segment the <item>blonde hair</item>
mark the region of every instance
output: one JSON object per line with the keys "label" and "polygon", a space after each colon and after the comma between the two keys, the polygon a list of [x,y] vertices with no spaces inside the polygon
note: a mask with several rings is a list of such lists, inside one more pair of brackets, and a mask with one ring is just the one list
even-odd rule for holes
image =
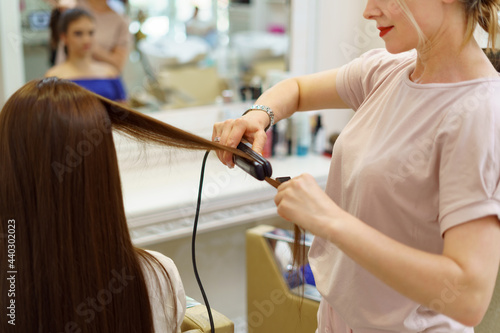
{"label": "blonde hair", "polygon": [[[467,22],[467,26],[465,34],[464,46],[472,37],[478,23],[489,35],[488,40],[488,49],[490,50],[495,49],[496,43],[496,38],[499,31],[498,12],[500,9],[500,0],[457,0],[464,4],[466,18]],[[395,0],[408,19],[414,26],[417,31],[419,38],[419,43],[423,46],[429,47],[428,40],[420,28],[413,15],[407,5],[406,0]]]}
{"label": "blonde hair", "polygon": [[465,6],[467,21],[467,26],[465,42],[468,42],[472,37],[475,29],[478,24],[489,34],[487,48],[490,50],[495,49],[497,35],[499,31],[498,13],[500,10],[500,0],[460,0]]}

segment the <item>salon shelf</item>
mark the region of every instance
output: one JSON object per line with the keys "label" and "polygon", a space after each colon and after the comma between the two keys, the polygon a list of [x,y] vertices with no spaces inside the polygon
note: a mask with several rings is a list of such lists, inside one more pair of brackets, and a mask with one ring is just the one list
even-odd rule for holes
{"label": "salon shelf", "polygon": [[[140,247],[186,236],[192,232],[203,152],[180,152],[158,147],[142,146],[116,135],[116,142],[120,165],[126,214],[134,243]],[[230,169],[221,164],[211,152],[206,168],[202,203],[199,224],[199,233],[277,216],[273,200],[276,190],[265,182],[259,182],[237,168]],[[212,124],[219,119],[216,107],[199,107],[191,109],[153,113],[154,117],[207,138],[211,136]],[[325,186],[330,162],[329,158],[316,155],[302,157],[294,156],[281,159],[270,159],[273,169],[273,176],[296,176],[305,172],[312,174],[321,186]],[[243,105],[235,105],[237,109]]]}

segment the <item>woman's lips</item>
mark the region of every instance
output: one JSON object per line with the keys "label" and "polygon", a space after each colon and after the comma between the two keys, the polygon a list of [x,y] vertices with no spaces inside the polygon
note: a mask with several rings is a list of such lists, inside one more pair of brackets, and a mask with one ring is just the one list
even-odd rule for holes
{"label": "woman's lips", "polygon": [[389,26],[391,27],[378,27],[378,28],[380,31],[380,37],[383,37],[384,36],[394,28],[394,26]]}

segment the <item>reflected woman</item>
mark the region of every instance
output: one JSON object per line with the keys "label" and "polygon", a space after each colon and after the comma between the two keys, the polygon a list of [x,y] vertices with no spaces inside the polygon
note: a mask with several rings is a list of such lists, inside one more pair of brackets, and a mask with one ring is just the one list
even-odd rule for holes
{"label": "reflected woman", "polygon": [[70,80],[87,89],[109,99],[119,102],[125,102],[126,98],[126,92],[118,71],[115,67],[107,63],[96,61],[92,55],[95,44],[95,22],[93,16],[88,12],[82,9],[77,8],[64,11],[59,18],[58,30],[60,39],[64,44],[67,55],[67,59],[62,63],[53,67],[47,71],[45,77],[55,76],[59,78]]}

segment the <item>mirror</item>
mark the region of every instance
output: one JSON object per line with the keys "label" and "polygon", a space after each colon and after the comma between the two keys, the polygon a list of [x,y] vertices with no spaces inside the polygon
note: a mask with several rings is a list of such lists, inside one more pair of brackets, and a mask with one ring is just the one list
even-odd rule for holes
{"label": "mirror", "polygon": [[138,98],[146,92],[165,97],[163,106],[170,108],[208,104],[212,104],[221,98],[232,101],[249,100],[262,90],[262,86],[268,79],[268,72],[274,70],[284,71],[287,66],[289,18],[289,1],[253,0],[230,1],[226,0],[200,0],[196,1],[174,0],[160,3],[153,0],[130,0],[131,31],[135,36],[135,49],[132,59],[140,63],[146,75],[145,82],[128,80],[134,86],[132,94]]}
{"label": "mirror", "polygon": [[[288,0],[143,0],[128,0],[125,13],[130,23],[129,28],[133,41],[128,62],[122,74],[131,105],[138,108],[151,109],[168,109],[213,104],[222,100],[236,102],[255,99],[276,74],[287,70],[288,65],[290,4]],[[51,7],[45,0],[21,0],[24,55],[27,81],[43,76],[49,67],[49,34],[48,23]],[[117,0],[108,0],[108,4],[115,9]]]}

